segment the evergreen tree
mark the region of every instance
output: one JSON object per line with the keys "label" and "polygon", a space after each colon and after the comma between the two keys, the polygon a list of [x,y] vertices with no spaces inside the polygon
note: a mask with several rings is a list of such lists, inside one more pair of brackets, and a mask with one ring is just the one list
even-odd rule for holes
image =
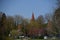
{"label": "evergreen tree", "polygon": [[1,40],[5,40],[5,36],[6,32],[5,30],[6,24],[6,17],[5,13],[3,13],[1,18],[0,27],[0,36],[1,34],[0,38]]}

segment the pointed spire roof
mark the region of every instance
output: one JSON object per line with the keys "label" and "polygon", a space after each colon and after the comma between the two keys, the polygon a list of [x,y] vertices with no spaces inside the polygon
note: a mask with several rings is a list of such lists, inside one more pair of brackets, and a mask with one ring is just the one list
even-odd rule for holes
{"label": "pointed spire roof", "polygon": [[33,11],[32,13],[32,17],[31,20],[34,21],[35,20]]}

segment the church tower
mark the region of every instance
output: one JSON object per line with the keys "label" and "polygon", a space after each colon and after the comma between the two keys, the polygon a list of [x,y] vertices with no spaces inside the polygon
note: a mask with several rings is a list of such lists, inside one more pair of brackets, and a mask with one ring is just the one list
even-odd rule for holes
{"label": "church tower", "polygon": [[35,21],[34,14],[32,11],[32,16],[31,21]]}

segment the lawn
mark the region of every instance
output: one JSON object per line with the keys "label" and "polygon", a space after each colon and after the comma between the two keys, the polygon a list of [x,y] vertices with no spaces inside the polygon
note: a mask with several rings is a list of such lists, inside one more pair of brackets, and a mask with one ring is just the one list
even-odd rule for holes
{"label": "lawn", "polygon": [[10,37],[6,37],[6,40],[60,40],[60,39],[57,38],[55,39],[50,38],[46,39],[30,39],[32,38],[26,39],[27,38],[19,39],[14,39]]}
{"label": "lawn", "polygon": [[60,40],[60,39],[15,39],[18,40]]}

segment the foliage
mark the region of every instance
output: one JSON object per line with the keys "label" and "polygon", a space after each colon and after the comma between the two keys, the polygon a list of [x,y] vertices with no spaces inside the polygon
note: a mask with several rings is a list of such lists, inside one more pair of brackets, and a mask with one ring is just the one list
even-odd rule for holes
{"label": "foliage", "polygon": [[1,18],[0,25],[0,36],[1,40],[4,39],[5,40],[5,36],[7,35],[6,26],[6,17],[5,13],[3,13]]}
{"label": "foliage", "polygon": [[60,8],[56,9],[56,10],[54,14],[53,19],[53,20],[55,27],[57,31],[57,33],[60,33]]}
{"label": "foliage", "polygon": [[44,24],[45,21],[43,16],[41,15],[39,16],[38,17],[36,20],[39,24]]}

